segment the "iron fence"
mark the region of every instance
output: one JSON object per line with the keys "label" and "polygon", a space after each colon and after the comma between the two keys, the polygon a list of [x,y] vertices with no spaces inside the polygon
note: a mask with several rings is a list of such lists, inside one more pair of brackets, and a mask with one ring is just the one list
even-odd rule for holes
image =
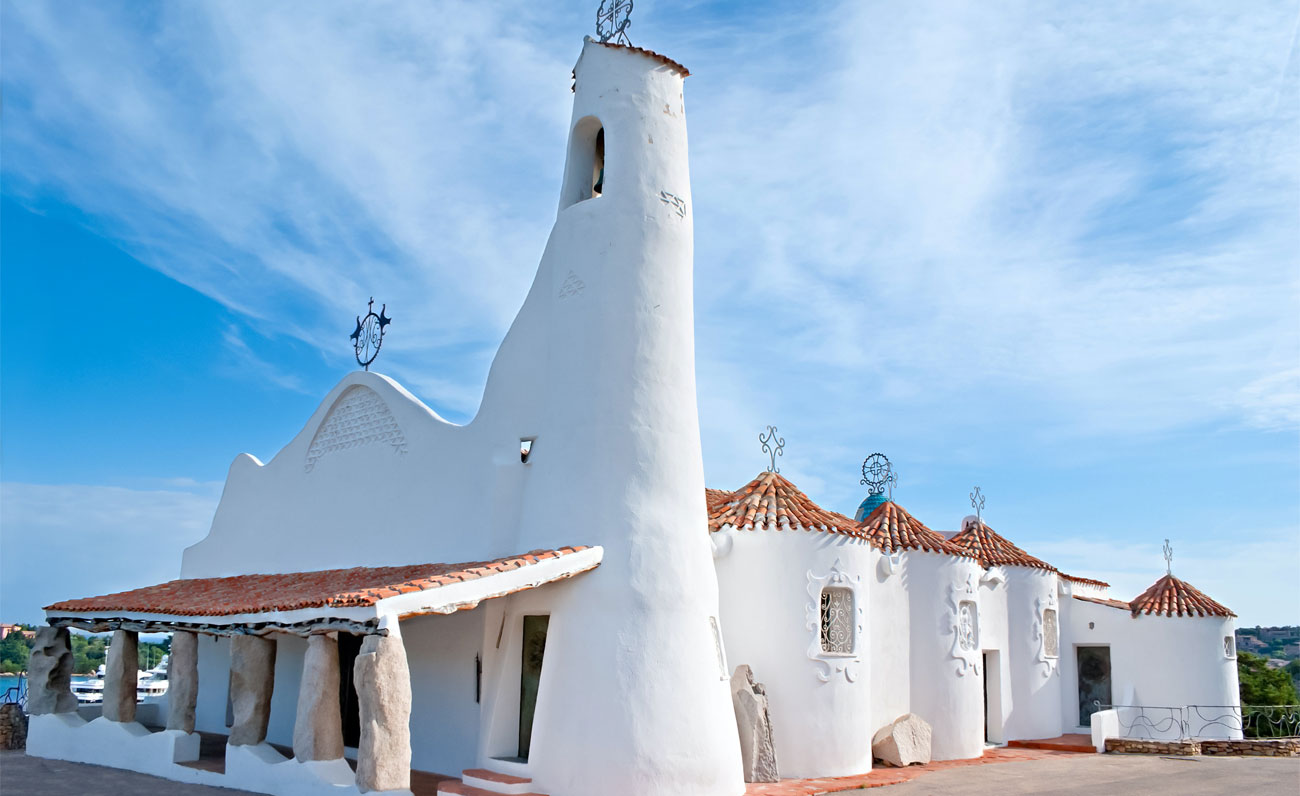
{"label": "iron fence", "polygon": [[1177,706],[1105,705],[1095,702],[1096,710],[1114,710],[1119,723],[1120,737],[1141,740],[1188,740],[1241,737],[1250,738],[1285,738],[1300,737],[1300,705],[1236,706],[1194,705]]}

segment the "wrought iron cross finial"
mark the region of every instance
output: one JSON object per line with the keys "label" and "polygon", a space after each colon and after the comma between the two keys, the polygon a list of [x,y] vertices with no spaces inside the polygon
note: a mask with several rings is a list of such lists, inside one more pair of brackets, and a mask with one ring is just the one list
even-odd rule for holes
{"label": "wrought iron cross finial", "polygon": [[882,453],[877,452],[872,454],[865,459],[862,466],[862,478],[860,483],[868,486],[871,494],[881,494],[888,488],[890,501],[892,501],[892,487],[897,483],[898,475],[889,459]]}
{"label": "wrought iron cross finial", "polygon": [[358,316],[356,320],[356,328],[350,337],[354,344],[355,355],[358,363],[367,371],[369,366],[377,356],[381,346],[387,325],[391,323],[391,319],[386,316],[386,304],[381,305],[381,312],[377,314],[373,313],[373,297],[371,297],[368,306],[368,312],[364,317]]}
{"label": "wrought iron cross finial", "polygon": [[1172,565],[1173,549],[1170,543],[1170,540],[1166,538],[1163,545],[1163,553],[1166,563],[1168,576],[1172,574]]}
{"label": "wrought iron cross finial", "polygon": [[985,498],[979,486],[975,486],[973,491],[970,495],[971,505],[976,511],[977,522],[982,523],[982,511],[985,505]]}
{"label": "wrought iron cross finial", "polygon": [[760,434],[759,440],[762,444],[762,451],[770,456],[770,464],[766,471],[770,472],[779,473],[779,469],[776,465],[776,457],[783,456],[784,438],[777,436],[777,427],[769,425],[765,434]]}
{"label": "wrought iron cross finial", "polygon": [[611,42],[631,46],[626,32],[630,24],[630,16],[633,6],[633,0],[601,0],[596,17],[596,30],[598,40],[603,43]]}

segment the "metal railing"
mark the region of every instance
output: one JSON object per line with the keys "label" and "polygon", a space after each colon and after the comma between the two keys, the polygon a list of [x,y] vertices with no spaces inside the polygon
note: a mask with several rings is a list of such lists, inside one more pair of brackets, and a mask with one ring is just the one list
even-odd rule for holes
{"label": "metal railing", "polygon": [[10,687],[0,694],[0,704],[16,704],[20,706],[25,714],[28,694],[26,677],[19,678],[18,684]]}
{"label": "metal railing", "polygon": [[1172,706],[1122,705],[1104,705],[1095,701],[1096,710],[1114,710],[1119,723],[1120,737],[1141,740],[1194,740],[1212,738],[1283,738],[1300,737],[1300,705],[1236,706],[1198,705]]}

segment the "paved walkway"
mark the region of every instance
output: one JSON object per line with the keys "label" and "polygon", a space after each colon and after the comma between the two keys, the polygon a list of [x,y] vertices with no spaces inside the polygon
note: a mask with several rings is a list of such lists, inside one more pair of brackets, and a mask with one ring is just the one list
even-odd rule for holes
{"label": "paved walkway", "polygon": [[[857,784],[848,783],[849,778],[819,781],[826,785],[808,784],[808,789],[780,791],[787,783],[750,787],[749,794],[813,794],[891,785],[887,796],[949,795],[954,796],[1037,794],[1052,796],[1096,796],[1100,794],[1152,794],[1156,796],[1216,796],[1227,793],[1247,793],[1253,796],[1293,796],[1300,792],[1300,758],[1229,758],[1207,757],[1174,758],[1134,755],[1071,754],[1041,750],[1000,750],[983,762],[951,761],[930,766],[879,770]],[[235,796],[243,791],[182,784],[124,770],[27,757],[23,752],[0,752],[0,793],[33,796],[82,796],[87,793],[141,796]]]}

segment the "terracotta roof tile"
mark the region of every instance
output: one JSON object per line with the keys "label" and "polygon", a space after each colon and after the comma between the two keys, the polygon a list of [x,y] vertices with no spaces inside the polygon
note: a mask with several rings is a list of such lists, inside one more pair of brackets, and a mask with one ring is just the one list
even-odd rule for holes
{"label": "terracotta roof tile", "polygon": [[588,549],[585,545],[544,551],[486,562],[434,563],[389,567],[367,567],[278,574],[254,574],[228,577],[173,580],[163,584],[107,595],[59,602],[46,606],[45,610],[84,613],[103,611],[191,616],[220,616],[281,611],[312,607],[351,607],[372,605],[381,599],[474,579],[495,573],[494,565],[511,570],[545,558],[557,558]]}
{"label": "terracotta roof tile", "polygon": [[685,66],[674,60],[654,51],[630,45],[619,44],[612,42],[594,42],[602,46],[611,48],[624,49],[640,54],[645,55],[663,64],[671,67],[680,73],[683,78],[688,77],[691,73]]}
{"label": "terracotta roof tile", "polygon": [[950,545],[964,554],[976,559],[986,568],[994,566],[1013,565],[1056,571],[1055,567],[1027,553],[997,533],[983,522],[973,521],[964,529],[949,540]]}
{"label": "terracotta roof tile", "polygon": [[1158,580],[1148,589],[1132,601],[1131,608],[1133,615],[1148,614],[1171,616],[1214,616],[1229,617],[1236,616],[1229,609],[1213,600],[1189,584],[1169,574]]}
{"label": "terracotta roof tile", "polygon": [[1073,599],[1081,601],[1103,605],[1127,611],[1131,611],[1131,604],[1120,600],[1077,595],[1073,595]]}
{"label": "terracotta roof tile", "polygon": [[861,528],[873,546],[887,553],[907,549],[917,549],[954,554],[959,554],[941,534],[930,529],[893,501],[887,501],[879,506],[862,521]]}
{"label": "terracotta roof tile", "polygon": [[718,490],[706,490],[709,531],[714,532],[725,526],[751,530],[757,527],[779,528],[783,525],[795,528],[828,532],[851,536],[863,536],[854,520],[843,515],[823,509],[813,502],[787,479],[775,472],[764,472],[735,493],[725,493]]}
{"label": "terracotta roof tile", "polygon": [[1060,572],[1060,577],[1073,582],[1102,587],[1109,588],[1110,584],[1106,582],[1098,580],[1083,577],[1075,576]]}

